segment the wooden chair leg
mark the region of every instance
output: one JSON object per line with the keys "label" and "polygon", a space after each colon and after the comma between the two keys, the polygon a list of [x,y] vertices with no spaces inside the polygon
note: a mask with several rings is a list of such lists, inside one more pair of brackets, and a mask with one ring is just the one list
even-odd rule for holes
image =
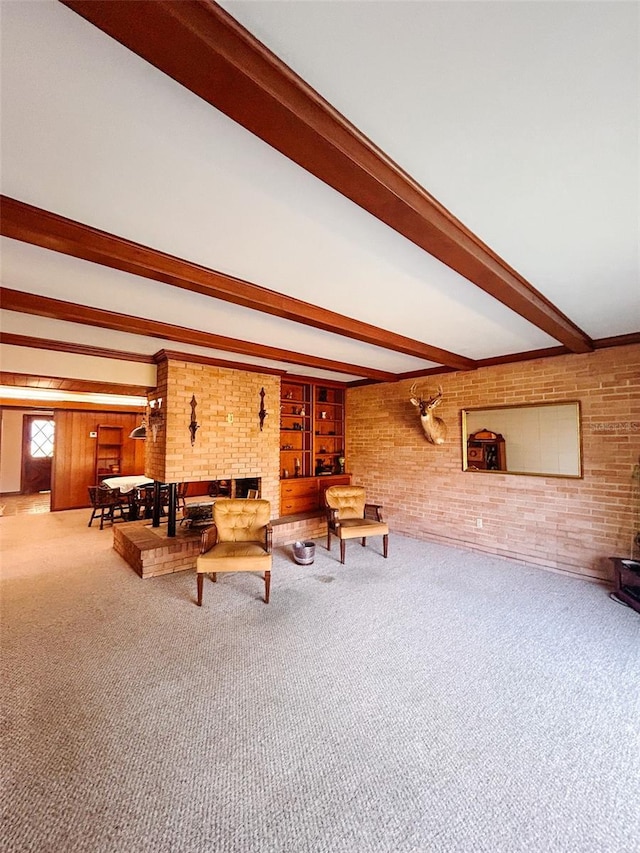
{"label": "wooden chair leg", "polygon": [[265,571],[264,579],[265,583],[265,604],[269,604],[270,592],[271,572],[269,571]]}
{"label": "wooden chair leg", "polygon": [[327,534],[327,550],[330,551],[331,549],[331,531],[328,527]]}
{"label": "wooden chair leg", "polygon": [[217,582],[217,573],[214,572],[210,574],[212,582]]}
{"label": "wooden chair leg", "polygon": [[366,545],[366,537],[362,537],[361,542],[362,547],[365,547]]}
{"label": "wooden chair leg", "polygon": [[197,575],[197,602],[198,606],[202,606],[203,586],[203,573],[199,572]]}
{"label": "wooden chair leg", "polygon": [[386,535],[383,535],[383,554],[386,559],[388,555],[388,534],[384,534]]}
{"label": "wooden chair leg", "polygon": [[342,539],[340,541],[340,549],[341,563],[344,564],[345,562],[345,552],[346,540]]}

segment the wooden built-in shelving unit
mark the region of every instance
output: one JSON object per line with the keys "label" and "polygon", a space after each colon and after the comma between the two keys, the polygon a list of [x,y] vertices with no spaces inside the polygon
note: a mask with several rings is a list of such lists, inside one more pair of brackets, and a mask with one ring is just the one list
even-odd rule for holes
{"label": "wooden built-in shelving unit", "polygon": [[345,392],[342,386],[293,380],[286,380],[281,382],[280,416],[280,448],[281,514],[288,515],[317,509],[323,504],[325,488],[329,485],[350,483],[350,477],[345,471]]}
{"label": "wooden built-in shelving unit", "polygon": [[95,483],[97,484],[107,477],[120,475],[122,471],[123,451],[123,427],[114,425],[97,425],[97,431],[95,473]]}

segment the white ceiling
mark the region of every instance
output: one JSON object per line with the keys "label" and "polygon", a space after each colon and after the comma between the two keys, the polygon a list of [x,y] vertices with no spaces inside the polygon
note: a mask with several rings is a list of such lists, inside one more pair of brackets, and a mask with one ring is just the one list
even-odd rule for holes
{"label": "white ceiling", "polygon": [[[640,328],[639,38],[639,5],[626,2],[369,2],[272,1],[219,3],[593,339],[636,333]],[[2,192],[7,196],[178,257],[476,360],[558,346],[556,341],[55,0],[2,1]],[[2,312],[3,332],[149,354],[165,348],[351,382],[364,376],[355,366],[379,368],[396,374],[432,368],[439,364],[9,239],[2,238],[2,285],[8,288],[187,327],[292,351],[288,360],[261,358],[6,311]],[[303,356],[318,356],[353,366],[339,371],[310,368]]]}

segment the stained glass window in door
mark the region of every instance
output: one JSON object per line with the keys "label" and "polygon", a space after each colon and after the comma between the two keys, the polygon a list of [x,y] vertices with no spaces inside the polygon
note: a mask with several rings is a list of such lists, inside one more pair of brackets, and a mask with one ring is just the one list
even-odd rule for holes
{"label": "stained glass window in door", "polygon": [[54,421],[50,419],[32,419],[30,426],[30,454],[32,458],[51,458],[53,455],[54,443]]}

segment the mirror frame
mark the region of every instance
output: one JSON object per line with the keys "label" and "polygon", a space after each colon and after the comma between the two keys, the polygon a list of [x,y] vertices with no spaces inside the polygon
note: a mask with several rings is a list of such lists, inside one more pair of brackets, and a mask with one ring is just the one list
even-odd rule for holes
{"label": "mirror frame", "polygon": [[[581,405],[579,400],[558,400],[546,402],[492,405],[473,407],[461,409],[462,421],[462,471],[472,473],[510,475],[579,479],[583,479],[583,456],[582,433]],[[468,441],[467,428],[467,413],[486,411],[524,409],[537,409],[555,406],[567,406],[570,405],[575,407],[576,418],[578,465],[578,474],[550,473],[545,473],[510,470],[492,470],[477,468],[469,465],[467,455],[467,445]]]}

